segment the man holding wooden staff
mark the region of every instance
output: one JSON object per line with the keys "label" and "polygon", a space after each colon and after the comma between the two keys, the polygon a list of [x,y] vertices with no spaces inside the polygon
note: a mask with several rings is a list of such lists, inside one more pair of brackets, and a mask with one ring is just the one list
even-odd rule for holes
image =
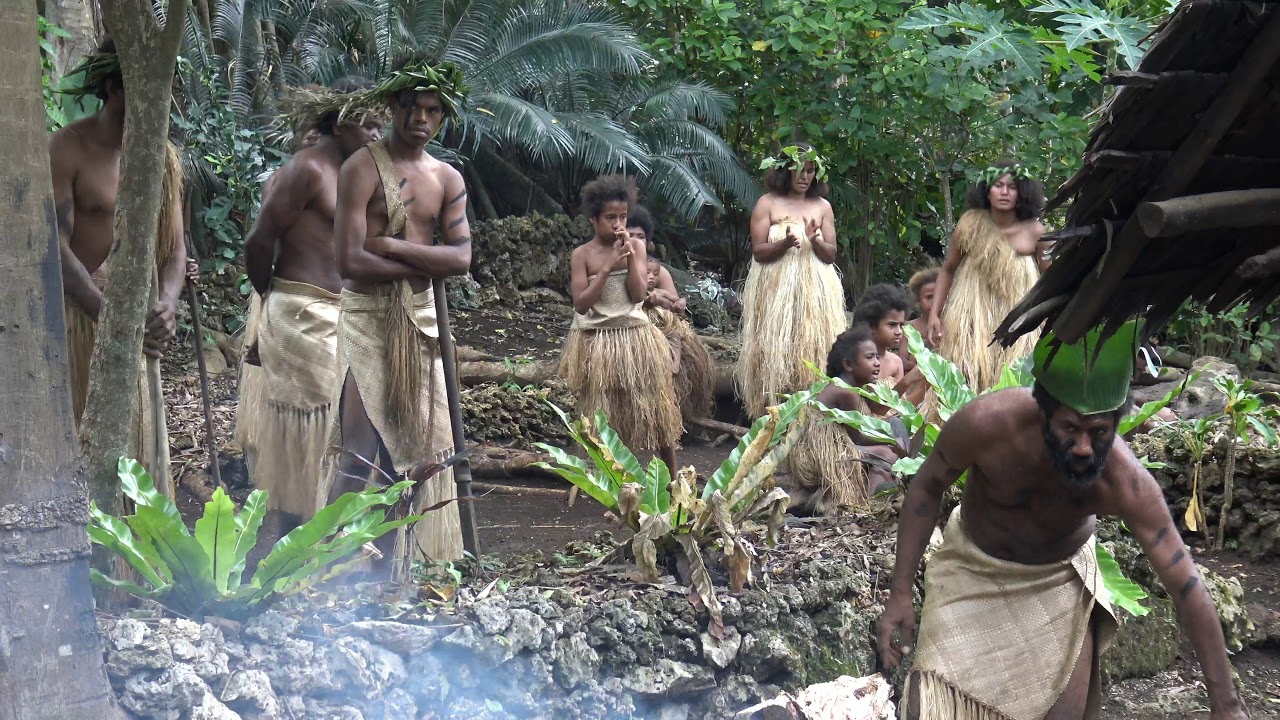
{"label": "man holding wooden staff", "polygon": [[[333,444],[342,448],[328,498],[363,488],[372,472],[380,484],[402,477],[423,459],[445,462],[453,448],[432,280],[467,273],[472,259],[464,182],[460,172],[427,154],[425,147],[448,117],[455,114],[462,98],[461,73],[452,64],[413,60],[406,61],[367,96],[390,106],[392,123],[384,138],[355,153],[343,164],[339,178],[335,233],[338,269],[344,279],[338,335],[339,403]],[[380,544],[384,556],[402,568],[413,560],[446,560],[461,557],[462,545],[458,509],[450,503],[427,513],[410,534],[404,531]],[[415,512],[457,497],[452,473],[448,468],[424,480],[414,491]],[[438,225],[444,243],[431,244]]]}

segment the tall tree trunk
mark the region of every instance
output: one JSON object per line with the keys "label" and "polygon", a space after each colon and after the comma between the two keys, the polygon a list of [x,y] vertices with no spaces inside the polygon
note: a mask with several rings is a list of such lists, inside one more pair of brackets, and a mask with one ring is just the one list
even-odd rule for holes
{"label": "tall tree trunk", "polygon": [[69,38],[50,37],[56,52],[53,83],[58,81],[86,55],[95,50],[98,43],[99,31],[93,7],[93,0],[45,0],[45,19],[70,34]]}
{"label": "tall tree trunk", "polygon": [[102,7],[120,58],[126,98],[125,129],[115,228],[115,243],[108,260],[110,267],[97,341],[90,365],[90,387],[81,431],[92,496],[104,512],[119,515],[122,505],[116,470],[119,458],[127,452],[141,365],[139,359],[155,261],[156,227],[160,210],[173,75],[178,47],[187,13],[187,0],[169,0],[166,12],[167,22],[161,30],[148,0],[104,0]]}
{"label": "tall tree trunk", "polygon": [[9,130],[0,140],[4,169],[0,176],[0,275],[0,338],[5,360],[0,366],[0,396],[8,400],[0,417],[0,720],[120,717],[104,671],[89,582],[89,550],[84,479],[75,447],[59,260],[44,120],[34,3],[10,2],[0,4],[0,95],[0,126]]}

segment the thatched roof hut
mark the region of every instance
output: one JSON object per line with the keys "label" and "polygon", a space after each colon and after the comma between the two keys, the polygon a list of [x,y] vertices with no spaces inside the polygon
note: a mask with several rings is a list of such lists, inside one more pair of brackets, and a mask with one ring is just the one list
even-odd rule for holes
{"label": "thatched roof hut", "polygon": [[1066,229],[1056,232],[1055,262],[996,332],[1005,345],[1043,323],[1069,342],[1097,324],[1114,326],[1136,315],[1145,316],[1149,334],[1162,327],[1188,298],[1205,303],[1215,313],[1248,301],[1257,312],[1280,296],[1280,63],[1280,3],[1233,0],[1183,0],[1169,19],[1159,27],[1137,71],[1115,73],[1107,82],[1120,86],[1103,108],[1089,140],[1083,166],[1050,201],[1050,209],[1071,201]]}

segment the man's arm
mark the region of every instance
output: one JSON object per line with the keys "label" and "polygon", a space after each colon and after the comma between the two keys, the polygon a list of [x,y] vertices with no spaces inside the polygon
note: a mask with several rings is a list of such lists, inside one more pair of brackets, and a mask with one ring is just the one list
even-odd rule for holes
{"label": "man's arm", "polygon": [[97,319],[102,305],[102,294],[94,284],[90,274],[83,264],[70,248],[70,242],[74,229],[74,191],[75,169],[73,141],[66,130],[52,135],[49,141],[49,150],[61,265],[61,269],[64,291],[77,306],[91,318]]}
{"label": "man's arm", "polygon": [[186,281],[187,248],[185,242],[182,206],[179,201],[179,207],[172,209],[170,227],[159,230],[173,240],[173,252],[164,265],[158,268],[158,303],[148,314],[144,344],[144,352],[158,358],[165,342],[172,338],[176,331],[176,309],[178,300]]}
{"label": "man's arm", "polygon": [[417,268],[422,275],[435,279],[467,274],[471,263],[472,248],[466,209],[467,192],[461,174],[449,166],[444,173],[442,207],[437,216],[441,218],[441,234],[445,244],[439,246],[418,244],[397,240],[389,243],[388,257]]}
{"label": "man's arm", "polygon": [[398,261],[376,255],[365,248],[368,229],[366,215],[368,205],[379,185],[377,173],[368,152],[357,152],[344,163],[339,174],[334,236],[339,272],[343,278],[372,283],[394,281],[423,275],[417,269]]}
{"label": "man's arm", "polygon": [[1198,575],[1194,563],[1175,526],[1158,484],[1134,456],[1126,444],[1117,436],[1112,454],[1115,471],[1110,469],[1120,501],[1118,514],[1126,523],[1141,546],[1165,589],[1172,599],[1179,617],[1188,634],[1203,672],[1214,718],[1245,718],[1243,707],[1233,682],[1218,613],[1208,592]]}
{"label": "man's arm", "polygon": [[321,174],[317,167],[310,162],[294,160],[276,172],[267,183],[260,211],[250,232],[245,239],[245,267],[249,280],[259,295],[265,295],[270,287],[276,251],[279,241],[295,223],[298,217],[307,207],[320,184]]}
{"label": "man's arm", "polygon": [[[909,484],[907,494],[900,511],[895,566],[890,586],[890,596],[878,627],[878,644],[881,657],[887,667],[894,668],[910,650],[909,644],[915,623],[915,615],[912,603],[912,589],[924,551],[936,525],[943,494],[976,459],[975,450],[983,445],[980,429],[982,424],[982,401],[978,400],[962,408],[944,425],[931,454]],[[892,638],[895,633],[900,634],[900,643],[895,645]]]}

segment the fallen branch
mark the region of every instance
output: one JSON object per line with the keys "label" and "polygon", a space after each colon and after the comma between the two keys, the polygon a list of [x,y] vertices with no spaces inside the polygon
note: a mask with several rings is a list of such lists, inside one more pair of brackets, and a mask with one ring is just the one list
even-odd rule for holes
{"label": "fallen branch", "polygon": [[507,363],[491,361],[474,360],[461,362],[459,369],[459,380],[462,385],[473,386],[487,383],[500,384],[511,381],[522,385],[542,385],[555,376],[556,363],[552,361],[539,361],[527,363]]}
{"label": "fallen branch", "polygon": [[717,433],[727,434],[737,438],[741,438],[749,432],[749,428],[705,418],[694,418],[686,420],[687,424],[698,426]]}
{"label": "fallen branch", "polygon": [[540,452],[480,446],[472,449],[471,458],[472,476],[493,479],[508,479],[519,476],[542,475],[540,476],[559,477],[535,465],[541,462],[551,462],[551,456]]}
{"label": "fallen branch", "polygon": [[520,496],[529,495],[562,498],[568,500],[571,491],[551,488],[521,487],[480,482],[473,482],[472,487],[477,495],[490,494]]}

